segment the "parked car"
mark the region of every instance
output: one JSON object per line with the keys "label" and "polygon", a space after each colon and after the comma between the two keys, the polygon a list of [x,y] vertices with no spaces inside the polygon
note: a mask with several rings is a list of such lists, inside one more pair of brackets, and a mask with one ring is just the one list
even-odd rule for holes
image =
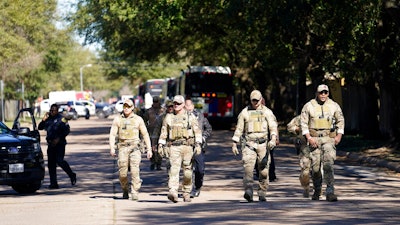
{"label": "parked car", "polygon": [[96,108],[96,113],[97,117],[103,119],[108,117],[114,113],[114,107],[113,109],[112,105],[105,103],[97,103],[95,104]]}
{"label": "parked car", "polygon": [[116,113],[121,113],[123,110],[123,100],[120,100],[118,101],[112,104],[114,104],[114,106]]}
{"label": "parked car", "polygon": [[90,114],[89,110],[82,102],[76,101],[68,101],[64,102],[58,102],[55,104],[59,105],[60,111],[65,113],[66,115],[71,116],[74,120],[80,117],[85,117],[85,119],[89,119],[90,118]]}
{"label": "parked car", "polygon": [[81,102],[89,111],[90,116],[95,116],[96,114],[96,108],[95,103],[91,102],[93,101],[85,100],[80,100],[77,102]]}
{"label": "parked car", "polygon": [[0,185],[7,185],[12,187],[17,192],[22,194],[33,193],[41,188],[45,174],[45,167],[43,153],[40,144],[40,134],[37,128],[33,110],[30,108],[20,109],[11,129],[1,122],[0,123]]}
{"label": "parked car", "polygon": [[40,117],[44,115],[45,113],[49,112],[50,108],[50,103],[49,99],[43,99],[40,103],[40,115],[39,115]]}

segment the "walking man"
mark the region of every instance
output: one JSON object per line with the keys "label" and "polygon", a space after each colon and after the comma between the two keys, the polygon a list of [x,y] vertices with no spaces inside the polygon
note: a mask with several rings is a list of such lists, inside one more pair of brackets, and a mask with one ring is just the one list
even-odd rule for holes
{"label": "walking man", "polygon": [[183,192],[183,198],[184,202],[191,202],[190,194],[192,187],[192,172],[193,174],[192,162],[194,151],[197,155],[201,154],[202,135],[197,120],[194,115],[186,111],[184,103],[186,101],[182,95],[178,95],[173,98],[174,110],[174,114],[167,114],[162,125],[160,137],[158,142],[159,144],[158,150],[162,156],[168,154],[170,159],[171,167],[169,171],[169,178],[168,182],[169,190],[168,199],[174,203],[178,202],[179,174],[181,167],[183,170],[183,180],[182,184]]}
{"label": "walking man", "polygon": [[[155,130],[157,117],[158,117],[163,113],[163,109],[161,108],[161,104],[160,99],[157,95],[153,97],[153,102],[152,107],[146,110],[143,116],[143,118],[147,128],[149,134],[152,135],[154,131]],[[157,140],[155,140],[151,138],[151,142],[153,154],[151,160],[150,170],[155,170],[153,169],[161,170],[162,157],[158,154],[157,149]]]}
{"label": "walking man", "polygon": [[130,99],[126,99],[123,104],[123,113],[114,118],[110,132],[109,140],[111,156],[117,157],[116,146],[118,150],[118,158],[119,178],[123,194],[123,199],[129,199],[129,189],[128,168],[130,169],[131,175],[131,199],[137,202],[139,192],[142,182],[140,175],[141,149],[139,145],[141,141],[140,138],[140,134],[143,139],[147,149],[147,157],[149,160],[152,156],[150,138],[143,119],[139,116],[133,113],[134,105],[133,101]]}
{"label": "walking man", "polygon": [[244,149],[242,149],[242,161],[244,169],[243,185],[244,187],[244,198],[249,202],[253,202],[253,172],[256,161],[258,162],[259,180],[258,191],[259,201],[266,201],[266,193],[269,184],[269,180],[270,150],[276,146],[278,132],[276,118],[272,111],[262,104],[262,95],[260,91],[256,90],[253,90],[250,95],[251,104],[242,110],[239,115],[236,129],[232,141],[233,139],[232,151],[234,155],[238,155],[237,143],[239,142],[242,135],[244,135],[245,142]]}
{"label": "walking man", "polygon": [[344,133],[344,117],[341,109],[339,105],[328,97],[329,95],[329,89],[327,85],[322,84],[318,86],[316,93],[316,98],[311,100],[305,104],[301,112],[301,130],[307,141],[311,152],[313,153],[312,166],[312,175],[314,190],[312,200],[319,200],[322,186],[322,179],[321,166],[322,166],[324,175],[323,175],[326,185],[326,201],[337,201],[337,197],[334,192],[334,161],[336,158],[336,145],[339,144]]}
{"label": "walking man", "polygon": [[191,198],[199,196],[201,188],[203,185],[205,170],[205,156],[206,144],[208,139],[211,135],[212,131],[212,127],[209,122],[207,118],[205,118],[203,114],[195,109],[193,103],[191,99],[186,99],[185,104],[185,108],[197,118],[199,125],[199,127],[202,133],[202,149],[201,154],[194,156],[194,184],[190,196]]}

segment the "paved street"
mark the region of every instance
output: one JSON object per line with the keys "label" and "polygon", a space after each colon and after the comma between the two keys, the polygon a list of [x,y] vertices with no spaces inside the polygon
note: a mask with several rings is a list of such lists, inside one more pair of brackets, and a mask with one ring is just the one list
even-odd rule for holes
{"label": "paved street", "polygon": [[[47,171],[43,187],[34,195],[19,195],[8,186],[0,186],[0,212],[2,224],[55,224],[108,224],[242,224],[400,224],[400,176],[378,168],[360,166],[354,163],[349,163],[345,160],[338,160],[335,166],[336,180],[336,192],[339,198],[339,202],[326,202],[324,195],[319,202],[303,198],[298,178],[299,171],[298,160],[292,145],[283,142],[275,151],[277,182],[271,182],[267,197],[267,202],[258,202],[258,196],[254,196],[255,202],[249,203],[243,198],[242,183],[242,169],[240,159],[234,157],[230,150],[232,131],[215,131],[209,143],[205,181],[200,197],[196,198],[190,203],[184,203],[181,197],[176,205],[167,199],[167,174],[164,166],[162,171],[149,171],[149,162],[143,154],[141,175],[143,183],[138,202],[121,199],[122,195],[119,184],[115,161],[108,154],[108,134],[112,118],[101,120],[94,117],[89,120],[81,119],[70,122],[72,132],[68,137],[66,159],[78,176],[77,185],[72,187],[66,174],[58,167],[59,190],[48,190],[49,181]],[[45,153],[47,148],[44,142],[42,146]]]}

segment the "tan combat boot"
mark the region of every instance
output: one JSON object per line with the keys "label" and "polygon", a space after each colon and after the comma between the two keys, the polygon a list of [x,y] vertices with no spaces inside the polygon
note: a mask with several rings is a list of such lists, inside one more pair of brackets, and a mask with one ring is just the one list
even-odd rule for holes
{"label": "tan combat boot", "polygon": [[134,201],[138,201],[139,197],[138,199],[138,193],[132,193],[131,196],[131,200]]}
{"label": "tan combat boot", "polygon": [[178,197],[177,194],[169,193],[167,197],[168,197],[169,200],[175,203],[179,202],[178,201]]}
{"label": "tan combat boot", "polygon": [[190,194],[189,193],[185,193],[184,192],[183,197],[184,202],[191,202]]}

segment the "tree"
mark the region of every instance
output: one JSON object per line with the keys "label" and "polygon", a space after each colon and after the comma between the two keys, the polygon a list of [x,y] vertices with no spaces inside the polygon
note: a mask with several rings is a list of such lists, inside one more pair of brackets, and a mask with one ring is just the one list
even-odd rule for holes
{"label": "tree", "polygon": [[[193,64],[213,65],[230,65],[236,73],[241,88],[240,92],[246,95],[255,87],[263,92],[272,108],[285,118],[300,108],[307,100],[307,82],[311,82],[311,89],[315,90],[317,84],[326,81],[326,76],[334,74],[345,79],[348,86],[368,88],[366,99],[373,99],[357,109],[367,109],[369,113],[365,117],[353,118],[359,120],[357,127],[367,134],[375,135],[378,127],[385,136],[398,137],[399,122],[393,117],[400,111],[396,106],[393,110],[384,104],[383,110],[391,113],[385,116],[388,120],[378,120],[379,107],[378,100],[384,103],[389,102],[383,95],[392,100],[399,89],[398,24],[400,20],[398,11],[399,1],[391,0],[343,1],[304,0],[298,1],[283,1],[271,0],[267,1],[243,0],[222,1],[208,0],[200,1],[190,0],[136,1],[123,2],[115,0],[82,0],[78,2],[77,13],[70,17],[74,28],[86,37],[88,42],[101,42],[110,57],[128,65],[139,65],[144,62],[152,63],[157,62],[162,58],[168,61],[187,59]],[[297,90],[300,96],[294,101]],[[138,79],[141,75],[135,75],[131,78]],[[395,126],[390,126],[394,122]]]}

